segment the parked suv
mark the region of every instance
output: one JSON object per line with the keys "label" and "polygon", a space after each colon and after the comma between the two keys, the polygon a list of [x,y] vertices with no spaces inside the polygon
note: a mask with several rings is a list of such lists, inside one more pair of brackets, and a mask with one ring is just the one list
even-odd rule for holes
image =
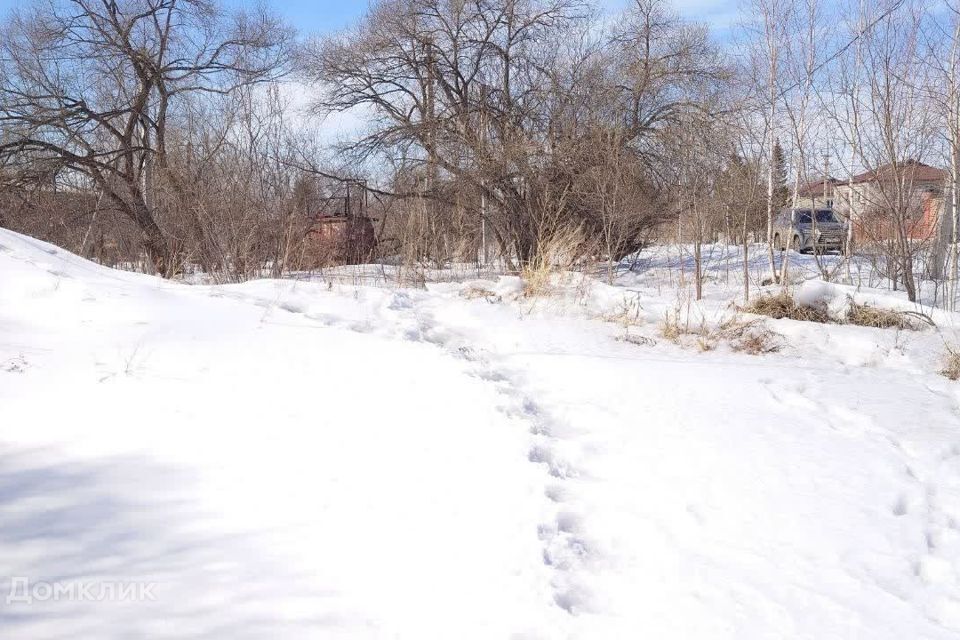
{"label": "parked suv", "polygon": [[846,226],[830,208],[819,208],[815,210],[800,208],[785,208],[774,218],[773,231],[773,243],[775,249],[784,250],[789,247],[800,253],[811,251],[823,252],[832,250],[843,251],[846,234]]}

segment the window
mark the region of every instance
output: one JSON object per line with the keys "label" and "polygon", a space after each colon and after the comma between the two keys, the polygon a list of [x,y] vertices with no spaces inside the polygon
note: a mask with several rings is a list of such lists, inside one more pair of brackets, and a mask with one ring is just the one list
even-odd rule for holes
{"label": "window", "polygon": [[[833,223],[838,222],[832,210],[828,209],[816,210],[816,222],[821,223]],[[811,210],[798,210],[796,213],[796,222],[800,224],[811,224],[813,221],[813,215]]]}

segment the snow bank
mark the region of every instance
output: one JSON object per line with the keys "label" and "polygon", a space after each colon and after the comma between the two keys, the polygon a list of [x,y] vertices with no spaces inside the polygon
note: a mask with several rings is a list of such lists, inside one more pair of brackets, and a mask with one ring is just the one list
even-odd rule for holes
{"label": "snow bank", "polygon": [[[712,322],[732,312],[738,291],[715,278],[699,303],[663,283],[632,276],[616,285],[569,279],[544,299],[527,299],[517,278],[429,286],[427,290],[379,289],[322,282],[264,280],[231,286],[193,287],[103,269],[46,245],[0,230],[0,558],[0,636],[19,638],[468,638],[613,640],[623,638],[958,638],[960,625],[960,392],[916,354],[934,352],[934,332],[905,336],[864,328],[781,321],[770,324],[789,341],[783,352],[754,357],[718,349],[700,354],[659,338],[657,324],[665,310],[682,308]],[[111,584],[155,584],[153,600],[4,599],[15,580],[74,588]],[[797,295],[832,304],[847,294],[841,287],[810,284]],[[622,339],[625,329],[652,340],[636,344]],[[607,321],[627,306],[630,322]],[[492,294],[464,295],[472,287]]]}
{"label": "snow bank", "polygon": [[[552,508],[543,490],[549,476],[528,460],[531,438],[525,423],[501,410],[498,392],[471,372],[468,362],[448,356],[417,333],[381,335],[369,330],[389,307],[404,309],[405,295],[372,291],[368,306],[311,284],[264,282],[228,287],[189,287],[104,269],[0,230],[0,511],[0,636],[37,639],[73,636],[96,638],[269,637],[386,638],[503,637],[554,628],[567,614],[556,607],[537,529],[543,512]],[[153,600],[114,602],[67,599],[5,602],[19,578],[73,590],[123,584],[155,584]]]}

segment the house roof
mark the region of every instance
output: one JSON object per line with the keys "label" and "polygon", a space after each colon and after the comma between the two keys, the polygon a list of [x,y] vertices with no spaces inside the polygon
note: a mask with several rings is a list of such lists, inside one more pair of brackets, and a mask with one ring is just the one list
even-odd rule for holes
{"label": "house roof", "polygon": [[[797,192],[799,197],[822,197],[824,192],[824,178],[812,181],[799,187]],[[843,182],[835,177],[826,177],[828,195],[833,193],[833,188],[837,185]]]}
{"label": "house roof", "polygon": [[862,183],[888,180],[899,175],[915,183],[941,183],[947,178],[947,171],[913,160],[909,160],[895,167],[891,164],[883,165],[875,170],[868,171],[852,177],[852,183]]}

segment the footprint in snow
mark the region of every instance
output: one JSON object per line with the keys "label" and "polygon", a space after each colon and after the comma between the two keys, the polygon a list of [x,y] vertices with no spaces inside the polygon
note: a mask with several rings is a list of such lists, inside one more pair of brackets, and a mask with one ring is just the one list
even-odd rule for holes
{"label": "footprint in snow", "polygon": [[557,529],[559,532],[573,534],[579,534],[582,530],[582,519],[578,514],[567,511],[562,511],[556,516]]}
{"label": "footprint in snow", "polygon": [[471,373],[475,377],[486,382],[499,383],[506,382],[507,378],[501,373],[495,370],[486,370],[486,369]]}
{"label": "footprint in snow", "polygon": [[569,613],[575,615],[582,613],[588,613],[596,609],[592,603],[592,597],[586,589],[578,585],[573,585],[555,594],[554,599],[556,604]]}
{"label": "footprint in snow", "polygon": [[904,516],[908,514],[909,508],[907,499],[905,495],[901,494],[897,500],[894,504],[892,508],[892,514],[898,517]]}
{"label": "footprint in snow", "polygon": [[946,453],[942,456],[941,461],[947,461],[960,456],[960,444],[954,444],[953,446],[949,447]]}
{"label": "footprint in snow", "polygon": [[409,309],[413,307],[413,303],[409,295],[401,292],[393,295],[388,307],[388,309],[395,311],[400,311]]}
{"label": "footprint in snow", "polygon": [[306,308],[301,304],[296,303],[292,302],[283,302],[278,305],[280,309],[292,313],[302,313],[306,311]]}
{"label": "footprint in snow", "polygon": [[553,484],[546,487],[544,494],[549,500],[555,503],[559,503],[564,502],[568,499],[569,493],[566,488],[559,484]]}
{"label": "footprint in snow", "polygon": [[27,360],[22,356],[18,356],[0,363],[0,371],[11,373],[24,373],[29,366]]}

